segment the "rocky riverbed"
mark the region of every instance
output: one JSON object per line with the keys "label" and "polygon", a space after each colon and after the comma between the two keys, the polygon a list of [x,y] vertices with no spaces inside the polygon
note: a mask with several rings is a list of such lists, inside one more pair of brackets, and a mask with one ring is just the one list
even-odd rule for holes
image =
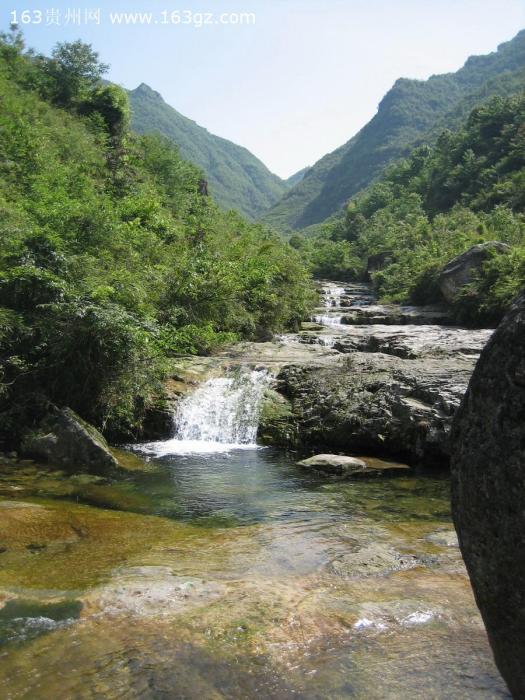
{"label": "rocky riverbed", "polygon": [[278,337],[273,342],[241,344],[212,358],[181,361],[175,371],[177,392],[189,392],[194,382],[224,371],[228,366],[243,365],[268,368],[274,379],[266,394],[259,427],[259,438],[267,444],[304,451],[330,451],[372,454],[405,460],[414,465],[447,466],[450,454],[449,437],[452,419],[465,392],[479,354],[493,333],[492,329],[467,329],[452,326],[445,309],[434,307],[403,307],[377,304],[368,285],[326,282],[320,286],[321,306],[299,332]]}

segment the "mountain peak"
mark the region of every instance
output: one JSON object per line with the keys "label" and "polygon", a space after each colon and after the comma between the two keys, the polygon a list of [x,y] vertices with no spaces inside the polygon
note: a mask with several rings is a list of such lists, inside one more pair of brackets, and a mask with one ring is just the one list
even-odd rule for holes
{"label": "mountain peak", "polygon": [[160,93],[154,90],[148,85],[146,83],[142,82],[138,87],[131,91],[134,95],[140,96],[144,98],[151,99],[164,103],[164,99]]}
{"label": "mountain peak", "polygon": [[141,84],[129,93],[133,128],[138,133],[160,133],[177,145],[182,156],[204,170],[209,181],[211,191],[218,204],[225,210],[235,209],[247,217],[253,219],[258,218],[280,199],[288,187],[282,180],[268,170],[264,164],[246,149],[220,137],[216,136],[178,112],[165,101],[161,95],[145,83]]}

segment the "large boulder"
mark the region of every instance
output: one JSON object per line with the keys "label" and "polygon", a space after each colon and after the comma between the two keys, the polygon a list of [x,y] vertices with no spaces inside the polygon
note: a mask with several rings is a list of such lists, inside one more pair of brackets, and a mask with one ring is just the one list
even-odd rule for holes
{"label": "large boulder", "polygon": [[59,466],[77,471],[85,470],[94,473],[105,473],[119,467],[118,462],[112,454],[106,441],[97,429],[80,418],[75,412],[68,408],[59,409],[55,408],[43,419],[36,431],[28,434],[23,441],[21,450],[23,455]]}
{"label": "large boulder", "polygon": [[525,381],[525,294],[518,298],[482,353],[453,426],[452,436],[452,502],[454,519],[462,551],[498,666],[515,698],[525,698]]}
{"label": "large boulder", "polygon": [[348,355],[327,355],[318,363],[287,364],[277,375],[276,389],[287,399],[287,410],[281,413],[278,421],[263,413],[259,434],[271,436],[269,442],[293,448],[327,452],[338,451],[366,454],[382,454],[402,458],[411,464],[422,462],[448,464],[450,428],[453,416],[466,390],[475,362],[475,358],[459,356],[406,360],[387,354],[354,352]]}
{"label": "large boulder", "polygon": [[453,302],[461,289],[472,281],[475,272],[479,270],[490,255],[496,253],[504,253],[510,251],[510,246],[498,241],[490,241],[472,247],[462,254],[451,260],[444,268],[439,277],[439,284],[442,294],[449,303]]}

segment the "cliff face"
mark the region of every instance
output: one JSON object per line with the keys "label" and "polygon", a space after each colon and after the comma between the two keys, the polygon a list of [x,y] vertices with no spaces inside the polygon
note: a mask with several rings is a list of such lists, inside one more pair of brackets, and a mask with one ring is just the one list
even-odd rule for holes
{"label": "cliff face", "polygon": [[462,551],[498,666],[515,698],[525,698],[525,666],[523,662],[525,646],[525,370],[525,293],[516,301],[481,355],[467,392],[455,420],[452,435],[453,513]]}

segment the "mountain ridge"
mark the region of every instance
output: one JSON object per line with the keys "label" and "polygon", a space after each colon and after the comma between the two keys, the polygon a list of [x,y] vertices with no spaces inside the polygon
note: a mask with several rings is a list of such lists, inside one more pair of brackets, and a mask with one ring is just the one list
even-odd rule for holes
{"label": "mountain ridge", "polygon": [[496,51],[485,55],[470,57],[457,72],[434,75],[426,80],[399,78],[381,100],[375,115],[364,127],[347,142],[315,163],[301,181],[284,194],[282,198],[264,217],[265,222],[282,231],[300,229],[320,223],[335,213],[347,201],[365,188],[382,173],[386,166],[407,154],[412,147],[425,140],[432,141],[442,129],[453,128],[459,124],[462,116],[478,102],[495,94],[509,95],[517,91],[525,76],[525,29],[512,39],[499,45]]}
{"label": "mountain ridge", "polygon": [[161,94],[143,82],[137,88],[128,91],[132,115],[132,128],[140,134],[157,132],[176,144],[179,148],[182,157],[200,167],[206,174],[212,194],[222,209],[234,209],[251,219],[256,219],[266,212],[289,188],[286,182],[273,173],[254,155],[246,148],[214,134],[193,120],[183,115],[165,101]]}

